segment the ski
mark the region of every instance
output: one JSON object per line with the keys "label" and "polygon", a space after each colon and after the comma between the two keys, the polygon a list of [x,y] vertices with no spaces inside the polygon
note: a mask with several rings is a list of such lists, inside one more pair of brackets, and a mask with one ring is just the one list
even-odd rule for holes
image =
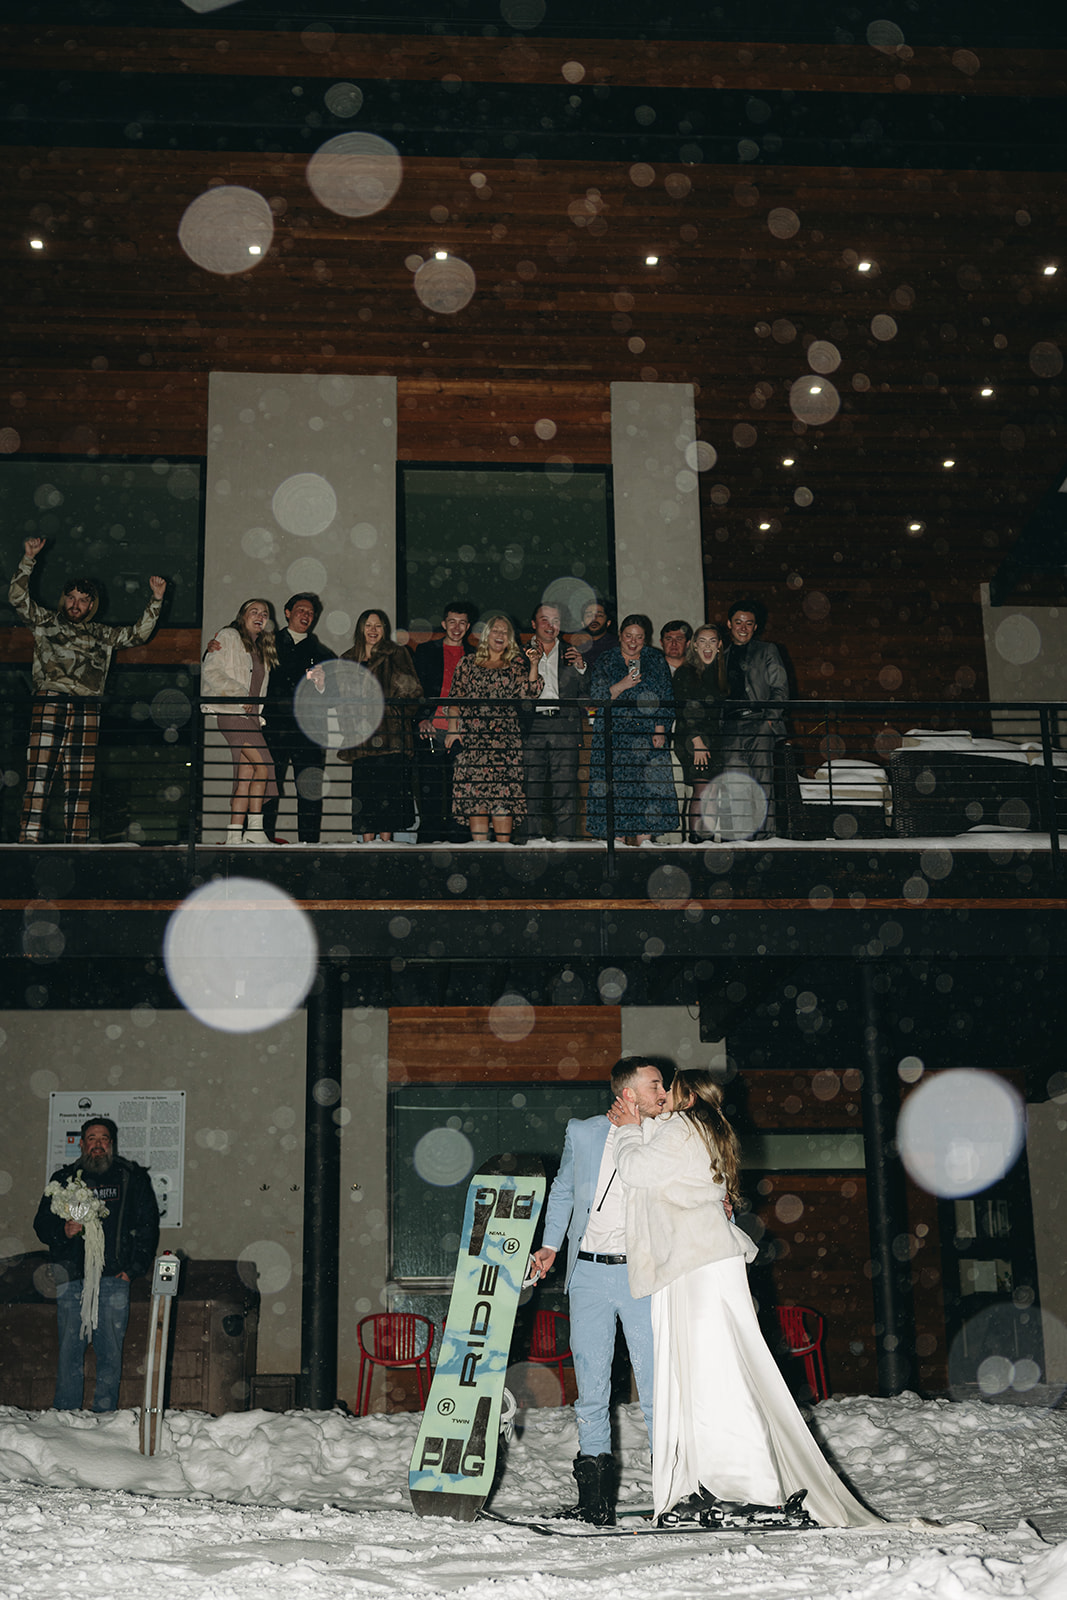
{"label": "ski", "polygon": [[511,1339],[522,1285],[545,1192],[544,1168],[535,1156],[505,1154],[493,1158],[470,1180],[455,1276],[438,1361],[410,1464],[409,1489],[413,1508],[419,1516],[440,1516],[472,1522],[479,1514],[491,1488],[496,1465],[503,1393]]}

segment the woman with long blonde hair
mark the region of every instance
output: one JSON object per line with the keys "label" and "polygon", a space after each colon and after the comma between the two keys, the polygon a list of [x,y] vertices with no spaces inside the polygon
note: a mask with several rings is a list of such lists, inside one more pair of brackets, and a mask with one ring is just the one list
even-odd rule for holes
{"label": "woman with long blonde hair", "polygon": [[226,701],[203,707],[216,713],[217,726],[230,747],[233,765],[233,784],[226,846],[267,843],[262,816],[264,799],[278,796],[273,762],[262,731],[264,723],[261,702],[266,693],[271,669],[277,665],[271,604],[257,597],[244,601],[232,623],[219,630],[204,652],[201,681],[202,690],[208,695],[228,697]]}
{"label": "woman with long blonde hair", "polygon": [[806,1425],[760,1331],[747,1282],[746,1263],[757,1253],[751,1240],[731,1221],[738,1194],[740,1154],[737,1138],[723,1110],[722,1088],[708,1071],[676,1072],[666,1115],[641,1121],[625,1101],[616,1100],[608,1116],[617,1131],[614,1152],[617,1169],[626,1189],[626,1258],[631,1293],[650,1296],[654,1343],[653,1478],[655,1513],[669,1522],[697,1520],[710,1527],[779,1521],[784,1526],[872,1526],[881,1521],[852,1495],[826,1461]]}
{"label": "woman with long blonde hair", "polygon": [[512,624],[505,614],[492,614],[483,625],[477,652],[460,660],[451,682],[451,695],[474,703],[449,707],[446,749],[454,754],[453,781],[453,815],[470,826],[472,843],[488,844],[490,820],[497,844],[510,842],[513,823],[526,817],[526,804],[522,748],[517,701],[539,696],[543,681],[538,674],[536,661],[528,662],[519,649]]}

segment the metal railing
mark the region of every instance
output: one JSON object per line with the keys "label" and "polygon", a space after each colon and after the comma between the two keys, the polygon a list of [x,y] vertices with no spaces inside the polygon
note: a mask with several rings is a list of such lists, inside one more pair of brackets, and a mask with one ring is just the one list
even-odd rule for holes
{"label": "metal railing", "polygon": [[[694,830],[699,838],[733,840],[746,836],[730,818],[737,773],[745,773],[744,737],[772,714],[778,736],[767,743],[773,766],[765,783],[773,833],[796,839],[838,841],[856,838],[948,838],[975,831],[1047,833],[1056,859],[1067,823],[1067,707],[1060,703],[965,703],[950,700],[918,702],[799,701],[764,707],[728,703],[713,765],[726,767],[709,785],[710,798],[691,828],[690,801],[677,760],[653,750],[650,732],[635,734],[617,705],[581,701],[577,726],[571,718],[578,797],[576,838],[587,843],[590,816],[610,854],[639,811],[642,794],[671,768],[671,794],[660,821],[673,809],[676,825],[647,828],[662,842],[681,844]],[[92,838],[100,842],[197,847],[222,843],[228,819],[234,767],[230,749],[195,697],[173,688],[147,701],[131,696],[103,696],[92,808]],[[342,732],[331,730],[320,770],[286,766],[277,833],[295,843],[298,829],[294,783],[312,813],[321,802],[321,845],[351,845],[362,831],[352,809],[353,773],[363,795],[397,803],[394,826],[372,830],[423,842],[449,819],[428,816],[427,775],[434,759],[446,771],[438,728],[435,757],[418,727],[425,710],[411,701],[390,701],[400,732],[400,749],[381,768],[383,790],[375,794],[378,753],[357,754],[347,766],[337,758]],[[18,841],[31,701],[24,691],[0,701],[0,841]],[[536,713],[522,714],[522,703],[465,699],[448,702],[462,715],[516,713],[528,737]],[[63,838],[60,772],[48,806],[46,838]],[[522,759],[512,733],[504,740],[511,782],[522,784]]]}

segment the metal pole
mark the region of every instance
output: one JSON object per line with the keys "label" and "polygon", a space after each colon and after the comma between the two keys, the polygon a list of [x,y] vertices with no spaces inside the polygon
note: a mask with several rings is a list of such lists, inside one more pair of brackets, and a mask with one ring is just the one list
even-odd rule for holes
{"label": "metal pole", "polygon": [[332,1410],[337,1398],[340,1200],[340,1127],[334,1115],[340,1104],[342,1068],[342,1026],[341,977],[335,963],[323,961],[306,1003],[307,1013],[302,1318],[301,1402],[306,1408]]}
{"label": "metal pole", "polygon": [[146,1455],[154,1455],[158,1447],[163,1420],[171,1309],[173,1300],[178,1291],[181,1266],[179,1258],[166,1250],[155,1262],[153,1272],[153,1293],[150,1308],[145,1373],[144,1393],[139,1432],[140,1452]]}
{"label": "metal pole", "polygon": [[1058,881],[1062,867],[1061,852],[1056,802],[1055,769],[1053,762],[1053,752],[1050,707],[1042,705],[1039,709],[1041,742],[1043,754],[1043,771],[1038,775],[1038,808],[1039,822],[1043,822],[1049,832],[1053,881]]}
{"label": "metal pole", "polygon": [[877,1364],[880,1394],[892,1396],[916,1385],[914,1313],[911,1286],[910,1252],[902,1247],[908,1236],[906,1195],[903,1170],[894,1142],[899,1100],[896,1079],[880,1047],[874,965],[865,962],[861,966],[864,1065],[863,1069],[862,1108],[865,1147],[867,1198],[871,1249]]}
{"label": "metal pole", "polygon": [[613,876],[615,863],[615,823],[613,754],[612,745],[613,739],[612,706],[609,698],[602,708],[604,723],[604,771],[605,793],[605,819],[607,858],[607,874],[609,878]]}

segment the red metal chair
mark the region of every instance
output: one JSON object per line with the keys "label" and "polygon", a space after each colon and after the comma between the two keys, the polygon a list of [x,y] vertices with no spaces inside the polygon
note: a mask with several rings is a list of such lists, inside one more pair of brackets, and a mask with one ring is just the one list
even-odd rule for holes
{"label": "red metal chair", "polygon": [[357,1324],[357,1337],[361,1354],[357,1392],[356,1415],[362,1416],[367,1414],[375,1364],[388,1369],[414,1368],[417,1378],[420,1408],[424,1407],[432,1378],[430,1356],[435,1330],[431,1320],[419,1314],[404,1312],[387,1312],[366,1316]]}
{"label": "red metal chair", "polygon": [[827,1398],[829,1393],[822,1356],[823,1317],[814,1310],[801,1306],[778,1306],[777,1315],[788,1349],[788,1354],[804,1360],[806,1380],[816,1401]]}
{"label": "red metal chair", "polygon": [[[572,1359],[569,1344],[569,1319],[562,1313],[543,1309],[537,1311],[534,1318],[528,1359],[532,1363],[554,1367],[559,1380],[562,1406],[568,1404],[563,1369],[565,1361]],[[561,1334],[561,1324],[566,1325],[566,1332]]]}

